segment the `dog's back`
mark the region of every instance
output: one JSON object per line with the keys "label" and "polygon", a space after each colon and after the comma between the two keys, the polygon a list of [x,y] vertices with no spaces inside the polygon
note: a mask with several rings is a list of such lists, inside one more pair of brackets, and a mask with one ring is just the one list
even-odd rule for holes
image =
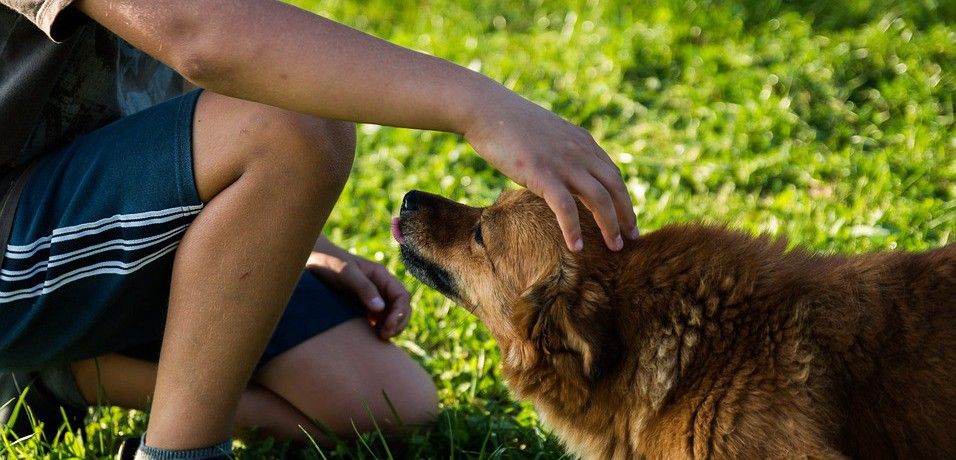
{"label": "dog's back", "polygon": [[[922,254],[883,254],[860,258],[863,264],[886,264],[883,280],[873,280],[880,283],[879,296],[871,300],[882,308],[871,310],[871,314],[884,316],[872,327],[855,330],[856,353],[847,353],[844,358],[857,361],[845,363],[847,369],[853,369],[847,389],[847,415],[844,422],[843,451],[857,458],[956,458],[956,243]],[[845,310],[833,314],[837,323],[849,313]],[[844,309],[854,308],[853,302],[844,302]]]}
{"label": "dog's back", "polygon": [[[667,341],[671,330],[698,330],[691,346],[677,347],[673,361],[688,360],[687,371],[676,372],[670,400],[649,425],[644,452],[654,456],[682,455],[749,458],[804,454],[822,457],[847,455],[853,458],[956,458],[956,244],[924,253],[885,252],[859,256],[823,256],[796,249],[787,252],[785,243],[711,227],[675,226],[645,240],[650,247],[635,256],[624,278],[651,278],[638,284],[651,284],[663,294],[658,299],[682,299],[674,305],[700,306],[702,322],[698,326],[679,319],[672,326],[665,320],[662,335],[644,331],[654,344]],[[658,375],[662,369],[642,365],[636,375]],[[651,309],[640,300],[623,308],[625,312]]]}

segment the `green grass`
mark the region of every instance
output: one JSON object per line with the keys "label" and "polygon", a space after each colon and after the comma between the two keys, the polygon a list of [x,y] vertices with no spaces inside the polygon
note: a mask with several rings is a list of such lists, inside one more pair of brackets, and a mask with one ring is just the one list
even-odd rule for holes
{"label": "green grass", "polygon": [[[923,250],[955,240],[956,232],[956,4],[940,0],[884,1],[680,1],[574,1],[434,0],[427,2],[299,1],[295,3],[400,44],[444,57],[482,72],[590,130],[622,168],[644,232],[671,222],[698,220],[720,222],[755,232],[787,235],[793,243],[824,251],[856,252],[889,249]],[[417,313],[398,343],[430,371],[439,389],[442,411],[436,428],[407,437],[409,458],[559,458],[563,451],[528,405],[514,402],[501,379],[498,350],[488,332],[467,314],[405,274],[387,224],[407,189],[419,188],[473,204],[489,204],[503,188],[514,187],[454,135],[362,125],[353,176],[328,225],[329,237],[355,252],[386,264],[410,285]],[[144,425],[144,414],[105,408],[55,442],[33,438],[11,447],[12,436],[1,446],[9,456],[109,457],[118,433],[138,432]],[[328,452],[303,451],[305,458],[388,458],[381,439],[375,435]],[[281,458],[292,451],[268,442],[239,449],[239,458]]]}

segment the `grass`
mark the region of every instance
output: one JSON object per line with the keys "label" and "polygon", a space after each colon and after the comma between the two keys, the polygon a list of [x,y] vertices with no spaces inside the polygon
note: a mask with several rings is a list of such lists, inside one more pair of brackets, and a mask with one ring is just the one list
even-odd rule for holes
{"label": "grass", "polygon": [[[670,222],[697,220],[720,222],[751,231],[788,236],[792,242],[822,251],[923,250],[956,240],[956,4],[936,0],[888,1],[696,1],[458,0],[349,2],[332,0],[293,2],[397,43],[444,57],[484,73],[590,130],[621,167],[645,233]],[[560,458],[564,452],[528,405],[513,401],[500,376],[498,351],[488,332],[470,316],[404,273],[387,225],[407,189],[419,188],[473,204],[486,204],[511,183],[481,160],[458,136],[364,125],[360,128],[358,157],[351,179],[327,227],[330,237],[355,252],[386,264],[410,285],[417,313],[398,343],[430,371],[439,389],[442,411],[435,429],[406,437],[408,458]],[[109,458],[118,435],[142,431],[145,414],[104,407],[89,416],[85,427],[72,427],[55,440],[27,439],[15,445],[9,432],[1,447],[8,457]],[[245,446],[237,451],[238,458],[390,458],[383,438],[373,434],[356,443],[320,452],[314,449],[297,452],[274,442]]]}

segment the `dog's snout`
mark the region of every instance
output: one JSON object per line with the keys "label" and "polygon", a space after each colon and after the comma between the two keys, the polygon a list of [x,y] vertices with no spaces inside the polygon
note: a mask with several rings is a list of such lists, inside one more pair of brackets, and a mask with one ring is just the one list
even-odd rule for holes
{"label": "dog's snout", "polygon": [[421,195],[422,193],[416,190],[408,191],[404,196],[401,206],[401,211],[413,211],[418,210],[421,199]]}

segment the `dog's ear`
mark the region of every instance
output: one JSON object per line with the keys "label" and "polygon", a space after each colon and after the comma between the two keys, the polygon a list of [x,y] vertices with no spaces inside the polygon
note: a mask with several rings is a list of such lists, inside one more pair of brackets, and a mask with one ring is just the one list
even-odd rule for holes
{"label": "dog's ear", "polygon": [[517,361],[524,361],[525,367],[532,365],[538,360],[549,360],[552,366],[577,366],[585,377],[592,382],[599,380],[613,370],[620,360],[621,341],[615,323],[615,317],[606,289],[599,283],[593,280],[584,280],[574,284],[560,272],[558,275],[538,282],[520,299],[513,313],[513,321],[518,333],[525,335],[515,351]]}

